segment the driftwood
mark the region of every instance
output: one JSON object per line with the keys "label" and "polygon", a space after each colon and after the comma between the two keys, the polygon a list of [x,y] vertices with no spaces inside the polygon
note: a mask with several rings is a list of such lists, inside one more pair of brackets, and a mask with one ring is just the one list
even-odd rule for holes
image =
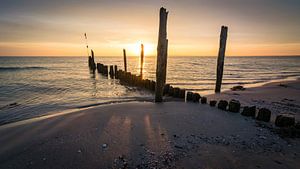
{"label": "driftwood", "polygon": [[158,45],[157,48],[157,60],[156,77],[155,96],[155,102],[162,102],[163,100],[163,89],[165,85],[166,79],[167,58],[168,43],[167,36],[167,19],[168,13],[165,8],[161,8],[160,11],[159,31]]}
{"label": "driftwood", "polygon": [[220,37],[220,45],[218,57],[217,64],[217,75],[215,91],[216,93],[220,93],[221,89],[222,80],[223,74],[224,61],[226,48],[227,35],[228,31],[228,27],[224,26],[222,26]]}

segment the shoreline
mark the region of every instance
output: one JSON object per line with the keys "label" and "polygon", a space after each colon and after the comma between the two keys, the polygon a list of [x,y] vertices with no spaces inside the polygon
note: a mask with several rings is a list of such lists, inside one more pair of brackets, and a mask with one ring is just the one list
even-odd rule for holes
{"label": "shoreline", "polygon": [[300,139],[283,139],[279,135],[260,125],[266,125],[270,123],[258,122],[251,118],[247,118],[235,113],[220,110],[216,108],[201,104],[169,101],[162,104],[157,104],[150,102],[132,102],[98,106],[49,118],[0,129],[0,168],[92,168],[193,168],[271,168],[278,169],[282,167],[296,169],[300,164]]}
{"label": "shoreline", "polygon": [[[265,86],[276,86],[279,84],[283,84],[283,85],[291,83],[298,83],[300,87],[300,78],[295,78],[289,77],[289,78],[273,80],[268,82],[252,85],[254,86],[246,87],[246,91],[239,91],[225,90],[220,93],[221,94],[204,94],[198,93],[202,96],[206,97],[210,100],[215,99],[215,100],[219,100],[224,99],[229,101],[231,99],[238,99],[242,102],[242,107],[246,105],[254,104],[249,101],[243,97],[237,97],[236,93],[241,94],[246,93],[250,90],[252,92],[256,90],[266,90]],[[57,111],[52,111],[42,115],[34,117],[10,122],[1,124],[0,127],[1,128],[4,126],[16,125],[13,123],[20,124],[21,124],[32,121],[35,121],[35,119],[45,119],[53,116],[57,116],[70,113],[71,112],[76,112],[82,110],[91,109],[100,106],[104,105],[117,104],[123,103],[138,102],[153,102],[154,99],[150,97],[146,97],[148,98],[138,98],[126,100],[114,101],[102,102],[90,104],[85,105],[75,106],[73,108]],[[181,102],[183,100],[170,97],[165,97],[165,102],[177,101]],[[300,108],[297,116],[296,120],[300,121]],[[274,121],[275,116],[272,116],[272,121]],[[300,102],[298,98],[298,105],[300,105]],[[260,107],[263,106],[262,104]],[[300,94],[300,89],[299,92]]]}
{"label": "shoreline", "polygon": [[290,114],[296,117],[296,121],[300,121],[300,79],[294,79],[296,80],[275,81],[258,86],[255,87],[245,88],[245,90],[238,90],[234,91],[232,90],[228,90],[218,94],[204,95],[210,100],[225,100],[229,101],[232,99],[239,100],[242,107],[247,106],[255,106],[258,108],[267,108],[271,110],[272,114],[271,118],[271,122],[274,122],[276,115],[283,114]]}

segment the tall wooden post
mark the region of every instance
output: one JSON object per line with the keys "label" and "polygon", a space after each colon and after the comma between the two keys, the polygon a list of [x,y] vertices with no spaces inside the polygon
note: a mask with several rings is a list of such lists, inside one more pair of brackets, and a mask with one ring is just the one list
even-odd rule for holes
{"label": "tall wooden post", "polygon": [[94,59],[94,52],[95,51],[91,50],[91,57],[90,55],[88,60],[89,64],[89,68],[94,71],[96,69],[96,65]]}
{"label": "tall wooden post", "polygon": [[143,77],[143,73],[144,59],[144,46],[145,45],[141,44],[141,54],[140,58],[141,56],[140,61],[140,76],[142,80]]}
{"label": "tall wooden post", "polygon": [[226,48],[227,36],[228,31],[228,27],[224,26],[222,26],[220,37],[220,45],[218,57],[217,64],[217,72],[216,80],[215,93],[220,93],[221,89],[222,80],[223,74],[224,61]]}
{"label": "tall wooden post", "polygon": [[156,77],[155,96],[155,102],[162,102],[163,100],[163,89],[165,85],[166,78],[167,58],[168,45],[167,32],[167,21],[168,13],[165,8],[161,7],[160,10],[159,30],[158,44],[157,49],[157,60]]}
{"label": "tall wooden post", "polygon": [[123,49],[124,63],[124,69],[126,73],[127,71],[127,64],[126,51],[127,50]]}

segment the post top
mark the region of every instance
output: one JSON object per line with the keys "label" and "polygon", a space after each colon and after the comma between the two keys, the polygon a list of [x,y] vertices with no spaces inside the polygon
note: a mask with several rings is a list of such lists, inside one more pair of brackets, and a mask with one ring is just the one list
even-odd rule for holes
{"label": "post top", "polygon": [[163,12],[168,14],[168,10],[167,12],[166,8],[162,7],[160,8],[160,12]]}

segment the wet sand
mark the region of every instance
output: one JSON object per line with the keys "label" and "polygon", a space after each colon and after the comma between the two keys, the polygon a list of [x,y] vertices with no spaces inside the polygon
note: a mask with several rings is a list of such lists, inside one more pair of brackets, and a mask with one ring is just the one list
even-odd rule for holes
{"label": "wet sand", "polygon": [[[239,114],[222,111],[208,105],[172,101],[161,104],[156,104],[149,102],[136,102],[105,105],[50,117],[0,126],[0,168],[45,168],[164,168],[266,168],[279,169],[286,168],[298,168],[300,164],[300,139],[281,138],[266,127],[273,123],[258,122],[251,118],[244,117]],[[259,90],[257,87],[256,90],[248,89],[243,93]],[[291,91],[291,96],[297,94]],[[278,87],[274,87],[275,92]]]}
{"label": "wet sand", "polygon": [[300,121],[300,80],[293,80],[295,81],[290,81],[274,82],[266,84],[262,86],[250,88],[246,88],[246,90],[242,91],[226,91],[219,94],[215,94],[207,96],[209,100],[213,99],[218,100],[224,99],[229,101],[231,99],[236,99],[240,101],[243,106],[257,106],[257,108],[262,108],[264,107],[270,109],[272,112],[272,121],[274,122],[276,115],[283,113],[286,114],[290,114],[294,115],[297,121]]}

